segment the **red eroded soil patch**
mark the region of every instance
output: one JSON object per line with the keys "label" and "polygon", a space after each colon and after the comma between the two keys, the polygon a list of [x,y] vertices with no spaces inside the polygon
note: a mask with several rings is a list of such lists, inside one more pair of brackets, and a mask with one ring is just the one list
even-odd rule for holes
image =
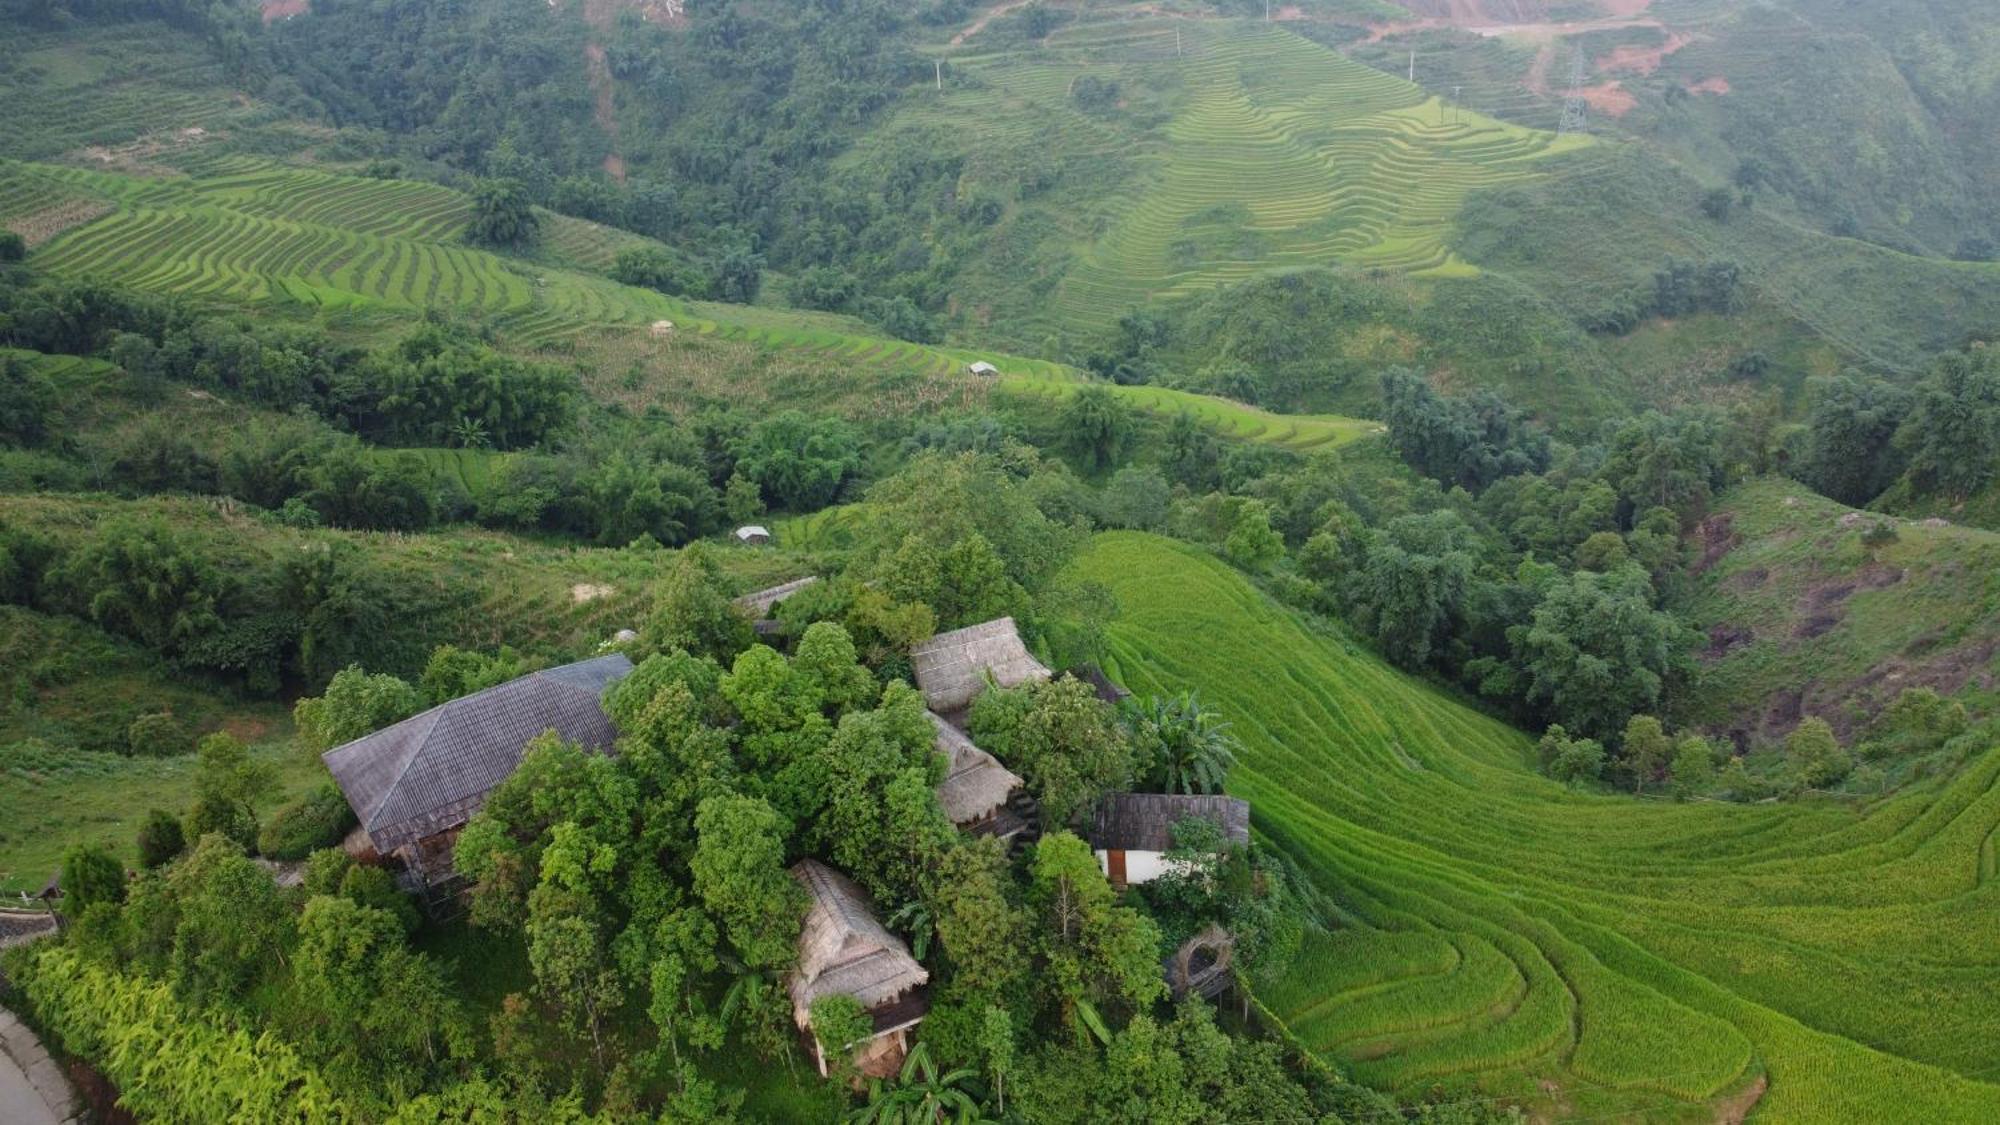
{"label": "red eroded soil patch", "polygon": [[262,0],[260,7],[261,20],[265,24],[307,13],[309,9],[309,0]]}
{"label": "red eroded soil patch", "polygon": [[1614,80],[1596,86],[1584,88],[1580,93],[1584,99],[1593,109],[1613,117],[1622,117],[1638,105],[1636,97],[1624,89],[1619,81]]}
{"label": "red eroded soil patch", "polygon": [[1444,20],[1455,24],[1470,23],[1514,23],[1535,22],[1547,19],[1547,4],[1542,0],[1395,0],[1398,5],[1421,17]]}
{"label": "red eroded soil patch", "polygon": [[1726,77],[1716,76],[1685,86],[1688,92],[1694,94],[1707,94],[1726,95],[1730,93],[1732,88]]}
{"label": "red eroded soil patch", "polygon": [[1649,75],[1657,71],[1664,58],[1680,50],[1693,40],[1692,36],[1680,33],[1671,33],[1663,44],[1653,47],[1645,47],[1634,45],[1621,45],[1596,60],[1597,68],[1604,73],[1630,72],[1640,75]]}

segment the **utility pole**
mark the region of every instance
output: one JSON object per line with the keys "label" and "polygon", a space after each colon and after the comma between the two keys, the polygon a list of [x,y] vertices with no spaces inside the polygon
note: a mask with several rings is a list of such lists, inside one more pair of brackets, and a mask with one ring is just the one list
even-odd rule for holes
{"label": "utility pole", "polygon": [[942,83],[942,66],[941,59],[934,60],[934,64],[936,71],[936,83],[937,89],[941,92],[943,88]]}
{"label": "utility pole", "polygon": [[1184,58],[1181,29],[1180,25],[1176,21],[1175,28],[1177,58]]}
{"label": "utility pole", "polygon": [[1452,123],[1455,124],[1459,122],[1460,118],[1460,107],[1461,105],[1460,96],[1462,89],[1462,85],[1454,85],[1452,99]]}
{"label": "utility pole", "polygon": [[1265,22],[1271,22],[1271,13],[1270,0],[1265,0],[1264,6],[1265,12]]}
{"label": "utility pole", "polygon": [[1414,72],[1415,52],[1412,48],[1409,58],[1409,74],[1408,81],[1414,85]]}
{"label": "utility pole", "polygon": [[1571,80],[1558,129],[1559,134],[1581,133],[1587,131],[1587,102],[1583,93],[1586,76],[1586,62],[1583,49],[1578,46],[1573,55]]}

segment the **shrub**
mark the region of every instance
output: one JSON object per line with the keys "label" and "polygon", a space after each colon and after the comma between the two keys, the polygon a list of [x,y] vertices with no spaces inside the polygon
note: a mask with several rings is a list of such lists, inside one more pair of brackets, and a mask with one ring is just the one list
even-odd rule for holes
{"label": "shrub", "polygon": [[26,257],[26,247],[25,240],[21,234],[11,231],[0,231],[0,262],[20,262]]}
{"label": "shrub", "polygon": [[139,832],[137,843],[141,866],[149,870],[163,866],[179,856],[185,850],[185,837],[179,819],[164,810],[152,809]]}
{"label": "shrub", "polygon": [[126,732],[127,752],[134,757],[170,757],[188,753],[193,748],[194,736],[186,725],[168,711],[139,716],[129,725]]}
{"label": "shrub", "polygon": [[355,823],[354,815],[340,790],[332,784],[324,784],[276,812],[258,835],[258,849],[263,855],[274,860],[289,861],[304,859],[316,849],[337,845]]}
{"label": "shrub", "polygon": [[126,874],[123,864],[107,850],[98,845],[78,845],[70,848],[63,857],[60,876],[65,911],[77,916],[96,903],[115,903],[122,901],[125,892]]}

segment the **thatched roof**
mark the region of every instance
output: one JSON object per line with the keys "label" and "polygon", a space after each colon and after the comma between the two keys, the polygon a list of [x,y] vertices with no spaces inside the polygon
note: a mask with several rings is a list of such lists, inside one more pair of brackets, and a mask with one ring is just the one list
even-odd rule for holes
{"label": "thatched roof", "polygon": [[1029,653],[1011,616],[986,623],[938,635],[913,649],[910,660],[916,680],[933,712],[953,712],[969,706],[983,690],[987,676],[1004,689],[1030,682],[1048,680],[1052,674]]}
{"label": "thatched roof", "polygon": [[805,859],[790,870],[812,899],[799,937],[799,961],[789,983],[796,1022],[801,1029],[809,1028],[811,1003],[825,995],[846,995],[854,998],[866,1009],[873,1010],[893,1003],[928,982],[928,973],[910,954],[906,946],[875,918],[867,895],[847,877],[813,859]]}
{"label": "thatched roof", "polygon": [[949,764],[947,775],[937,788],[938,798],[953,823],[962,826],[985,819],[1003,807],[1013,791],[1023,785],[1023,780],[1009,770],[990,754],[976,746],[970,738],[932,712],[930,716],[937,731],[935,748],[947,757]]}
{"label": "thatched roof", "polygon": [[1225,840],[1239,846],[1249,844],[1250,804],[1240,799],[1217,795],[1140,794],[1113,794],[1101,801],[1090,837],[1093,849],[1164,852],[1173,846],[1172,829],[1175,824],[1190,817],[1208,820],[1222,829]]}
{"label": "thatched roof", "polygon": [[482,803],[487,793],[515,772],[527,743],[549,731],[592,750],[608,750],[617,734],[600,701],[606,687],[633,670],[630,660],[620,653],[534,673],[446,703],[321,755],[379,853],[388,854],[407,844],[463,824]]}
{"label": "thatched roof", "polygon": [[776,605],[797,592],[818,582],[817,575],[803,578],[736,598],[733,605],[757,618],[767,617]]}

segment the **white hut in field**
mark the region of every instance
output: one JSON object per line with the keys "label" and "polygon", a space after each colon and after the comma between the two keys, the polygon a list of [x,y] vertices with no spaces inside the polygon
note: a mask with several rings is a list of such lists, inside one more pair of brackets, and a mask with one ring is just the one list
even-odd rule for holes
{"label": "white hut in field", "polygon": [[870,1035],[855,1044],[824,1044],[813,1038],[815,1062],[822,1076],[828,1073],[826,1058],[828,1051],[849,1051],[860,1074],[885,1078],[896,1074],[907,1052],[909,1032],[928,1012],[927,971],[912,957],[904,943],[880,923],[865,892],[844,875],[811,858],[796,864],[790,871],[812,900],[799,935],[798,962],[788,984],[798,1030],[811,1035],[811,1005],[823,996],[842,995],[854,997],[871,1019]]}
{"label": "white hut in field", "polygon": [[739,544],[748,545],[762,545],[770,543],[773,537],[769,529],[761,525],[746,525],[735,530],[734,537]]}
{"label": "white hut in field", "polygon": [[996,377],[999,373],[998,369],[991,363],[984,361],[976,361],[967,366],[968,373],[975,376],[984,377]]}
{"label": "white hut in field", "polygon": [[1173,848],[1173,827],[1186,819],[1205,819],[1219,828],[1226,843],[1237,848],[1249,844],[1250,806],[1244,800],[1218,795],[1146,794],[1113,794],[1101,802],[1089,838],[1105,876],[1117,887],[1149,882],[1166,873],[1172,866],[1164,854]]}
{"label": "white hut in field", "polygon": [[988,679],[1004,689],[1051,679],[1051,672],[1027,650],[1012,616],[941,634],[913,648],[910,659],[916,682],[931,710],[947,717],[968,708],[985,688]]}

